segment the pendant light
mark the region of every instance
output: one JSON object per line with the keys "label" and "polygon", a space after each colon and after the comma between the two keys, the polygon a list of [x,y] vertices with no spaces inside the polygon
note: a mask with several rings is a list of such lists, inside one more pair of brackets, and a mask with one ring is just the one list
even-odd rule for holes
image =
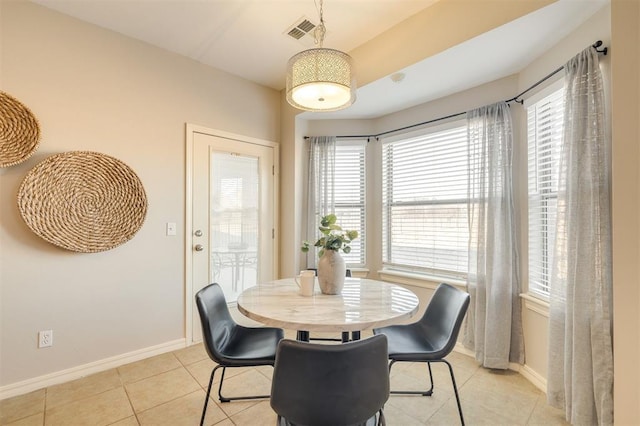
{"label": "pendant light", "polygon": [[287,101],[296,108],[309,111],[336,111],[352,105],[356,97],[356,85],[353,70],[352,58],[346,53],[333,49],[324,48],[323,44],[326,31],[323,18],[323,0],[320,0],[320,22],[314,31],[315,41],[320,47],[306,50],[294,55],[287,63],[286,94]]}

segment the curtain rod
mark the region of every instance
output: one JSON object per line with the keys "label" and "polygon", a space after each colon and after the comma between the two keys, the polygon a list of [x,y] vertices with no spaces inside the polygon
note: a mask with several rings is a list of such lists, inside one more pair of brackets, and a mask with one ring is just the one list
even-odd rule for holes
{"label": "curtain rod", "polygon": [[[368,142],[372,137],[379,141],[379,137],[392,133],[413,128],[456,117],[467,114],[465,112],[461,112],[442,117],[395,129],[372,135],[349,135],[335,136],[339,139],[346,139],[350,138],[367,139]],[[535,88],[564,69],[564,66],[561,66],[538,81],[514,97],[503,102],[509,103],[514,102],[521,104],[524,104],[524,100],[519,98]],[[599,40],[591,46],[599,53],[601,53],[606,56],[609,48],[605,47],[601,50],[597,49],[602,46],[603,42]],[[309,139],[309,136],[305,136],[304,139]]]}

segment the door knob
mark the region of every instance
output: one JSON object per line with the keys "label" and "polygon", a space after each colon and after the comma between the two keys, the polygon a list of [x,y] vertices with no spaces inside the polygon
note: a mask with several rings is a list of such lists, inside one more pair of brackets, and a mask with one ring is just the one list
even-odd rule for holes
{"label": "door knob", "polygon": [[203,234],[204,233],[200,230],[196,230],[194,233],[195,236],[197,237],[201,237]]}
{"label": "door knob", "polygon": [[203,251],[204,247],[202,246],[204,245],[198,244],[194,246],[196,252],[197,251]]}

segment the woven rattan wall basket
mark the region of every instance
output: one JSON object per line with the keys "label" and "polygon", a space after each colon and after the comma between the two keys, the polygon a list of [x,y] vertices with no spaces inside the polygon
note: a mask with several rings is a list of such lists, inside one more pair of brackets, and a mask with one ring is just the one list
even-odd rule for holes
{"label": "woven rattan wall basket", "polygon": [[145,219],[147,208],[147,199],[142,183],[132,169],[118,159],[96,152],[77,151],[54,155],[49,157],[37,165],[28,173],[19,190],[18,199],[19,210],[25,222],[38,236],[55,245],[72,251],[86,253],[106,251],[116,247],[130,240],[141,227]]}
{"label": "woven rattan wall basket", "polygon": [[0,167],[8,167],[23,162],[35,152],[40,142],[40,130],[37,120],[30,110],[17,100],[6,93],[0,91]]}

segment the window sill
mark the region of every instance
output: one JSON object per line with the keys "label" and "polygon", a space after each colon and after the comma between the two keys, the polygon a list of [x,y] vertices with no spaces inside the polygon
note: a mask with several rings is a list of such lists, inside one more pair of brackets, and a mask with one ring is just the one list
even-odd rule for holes
{"label": "window sill", "polygon": [[385,281],[430,289],[435,289],[439,284],[444,282],[451,285],[461,288],[466,288],[466,281],[449,278],[445,278],[437,276],[422,274],[415,274],[404,272],[388,270],[382,270],[378,271],[381,280]]}
{"label": "window sill", "polygon": [[352,277],[357,278],[367,278],[370,272],[368,268],[359,268],[355,267],[357,268],[347,268],[351,270]]}
{"label": "window sill", "polygon": [[523,293],[519,296],[524,302],[524,308],[537,313],[545,317],[549,318],[549,302],[542,299],[529,293]]}

